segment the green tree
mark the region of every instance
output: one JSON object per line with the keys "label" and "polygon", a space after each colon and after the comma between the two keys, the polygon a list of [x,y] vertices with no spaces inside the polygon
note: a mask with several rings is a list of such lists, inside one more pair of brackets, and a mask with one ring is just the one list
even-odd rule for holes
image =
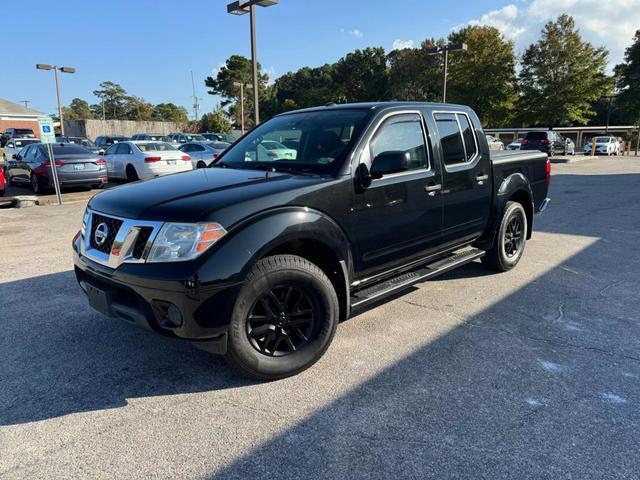
{"label": "green tree", "polygon": [[554,126],[585,125],[594,114],[592,103],[610,90],[613,82],[605,73],[609,52],[604,48],[594,48],[590,43],[583,41],[572,17],[566,14],[560,16],[556,21],[547,23],[543,29],[541,39],[527,48],[522,58],[519,82],[521,93],[518,104],[518,110],[521,121],[528,125],[545,125]]}
{"label": "green tree", "polygon": [[[222,97],[221,105],[224,107],[231,105],[230,110],[234,117],[238,116],[240,98],[240,89],[234,85],[234,82],[240,82],[246,85],[252,85],[252,64],[250,60],[245,57],[238,55],[232,55],[219,70],[216,77],[207,77],[204,84],[210,89],[208,93],[214,95],[218,95]],[[245,112],[247,125],[252,125],[254,107],[252,91],[247,88],[245,91]],[[267,93],[267,89],[268,75],[261,71],[261,67],[258,63],[258,74],[259,92],[260,98],[264,98]]]}
{"label": "green tree", "polygon": [[327,64],[316,68],[304,67],[295,72],[289,72],[277,79],[274,85],[276,103],[279,107],[279,112],[325,104],[331,102],[337,102],[336,87],[333,77],[335,72],[335,66]]}
{"label": "green tree", "polygon": [[622,120],[626,123],[640,122],[640,30],[635,32],[634,42],[625,50],[624,62],[616,66],[614,71],[617,78],[617,86],[619,93],[616,102],[616,108],[622,115]]}
{"label": "green tree", "polygon": [[223,110],[221,106],[217,106],[213,112],[205,113],[200,120],[200,124],[199,125],[200,131],[206,132],[227,133],[231,133],[233,129],[231,122],[229,120],[227,113]]}
{"label": "green tree", "polygon": [[141,98],[135,96],[131,96],[126,99],[125,107],[126,117],[129,120],[145,121],[153,119],[153,116],[155,107]]}
{"label": "green tree", "polygon": [[335,64],[334,82],[340,101],[351,102],[382,101],[390,99],[389,78],[387,74],[387,56],[383,47],[377,47],[358,50],[348,54]]}
{"label": "green tree", "polygon": [[456,43],[465,42],[469,49],[465,52],[457,52],[449,56],[449,66],[447,92],[447,101],[468,105],[474,109],[484,126],[501,127],[509,122],[516,99],[516,77],[515,70],[516,60],[513,43],[506,40],[496,28],[485,26],[467,26],[449,35],[449,42]]}
{"label": "green tree", "polygon": [[[100,83],[99,87],[102,89],[93,92],[94,95],[99,98],[104,105],[105,114],[107,119],[127,119],[127,110],[126,105],[129,98],[125,89],[120,85],[109,81]],[[100,109],[102,110],[102,105],[100,105]]]}
{"label": "green tree", "polygon": [[160,103],[153,107],[151,118],[157,121],[162,121],[183,123],[188,121],[188,115],[187,111],[184,107],[176,105],[172,103]]}
{"label": "green tree", "polygon": [[74,98],[71,102],[68,107],[63,107],[63,115],[66,120],[72,120],[93,119],[94,117],[89,105],[86,101],[79,98]]}
{"label": "green tree", "polygon": [[429,55],[426,50],[434,45],[444,43],[444,40],[429,39],[422,42],[420,48],[409,48],[394,50],[388,54],[389,67],[388,72],[389,79],[390,97],[397,100],[416,101],[435,101],[441,98],[442,88],[442,77],[440,60],[437,56]]}

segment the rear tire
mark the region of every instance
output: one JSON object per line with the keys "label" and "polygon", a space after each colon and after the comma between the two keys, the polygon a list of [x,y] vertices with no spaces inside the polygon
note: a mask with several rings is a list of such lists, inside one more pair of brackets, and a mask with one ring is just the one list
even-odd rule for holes
{"label": "rear tire", "polygon": [[199,161],[196,166],[197,169],[206,168],[206,166],[207,166],[205,162],[201,161]]}
{"label": "rear tire", "polygon": [[41,194],[43,190],[40,180],[36,174],[32,173],[31,176],[31,187],[34,193],[34,194],[38,195]]}
{"label": "rear tire", "polygon": [[229,329],[227,359],[228,363],[247,377],[260,380],[276,380],[294,375],[308,368],[321,358],[331,343],[337,327],[339,315],[339,305],[336,293],[330,280],[318,266],[301,257],[290,255],[278,255],[265,258],[256,263],[246,278],[236,300]]}
{"label": "rear tire", "polygon": [[493,246],[482,259],[483,264],[497,271],[504,272],[509,270],[515,267],[522,257],[525,248],[528,230],[526,213],[522,204],[515,202],[508,202],[505,209],[495,241]]}
{"label": "rear tire", "polygon": [[134,166],[130,164],[128,164],[126,168],[126,174],[127,180],[131,182],[138,181],[139,177],[136,170]]}

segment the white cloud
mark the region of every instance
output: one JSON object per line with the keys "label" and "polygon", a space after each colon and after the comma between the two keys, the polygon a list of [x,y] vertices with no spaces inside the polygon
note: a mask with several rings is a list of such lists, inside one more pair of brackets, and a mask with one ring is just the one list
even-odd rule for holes
{"label": "white cloud", "polygon": [[341,28],[340,31],[342,33],[346,33],[351,36],[358,38],[363,38],[364,35],[362,31],[358,29],[348,30]]}
{"label": "white cloud", "polygon": [[500,30],[507,39],[512,40],[516,40],[519,36],[523,34],[525,30],[524,26],[519,25],[519,12],[517,6],[510,4],[498,10],[493,10],[486,14],[482,15],[480,19],[472,20],[468,23],[471,25],[485,25],[492,26]]}
{"label": "white cloud", "polygon": [[547,21],[554,20],[563,12],[572,15],[584,39],[590,42],[596,47],[603,46],[609,49],[611,66],[622,61],[624,49],[632,43],[635,32],[640,26],[640,0],[532,0],[528,5],[524,5],[519,8],[514,4],[509,4],[500,9],[491,11],[476,19],[471,20],[466,24],[494,26],[503,33],[506,38],[514,41],[519,52],[539,37],[541,29]]}
{"label": "white cloud", "polygon": [[396,39],[393,41],[392,48],[394,50],[400,50],[409,48],[413,48],[414,44],[414,40],[408,40],[404,41],[400,39]]}
{"label": "white cloud", "polygon": [[276,70],[274,66],[270,66],[265,70],[263,71],[268,75],[269,79],[268,84],[271,85],[274,83],[277,78],[277,74]]}

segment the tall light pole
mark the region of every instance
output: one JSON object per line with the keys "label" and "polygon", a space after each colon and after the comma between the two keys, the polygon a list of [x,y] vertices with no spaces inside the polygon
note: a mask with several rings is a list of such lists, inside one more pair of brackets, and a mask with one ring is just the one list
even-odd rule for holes
{"label": "tall light pole", "polygon": [[259,125],[259,99],[258,76],[255,27],[255,6],[267,7],[272,6],[277,4],[279,0],[238,0],[227,5],[227,12],[231,14],[238,15],[250,14],[251,53],[252,57],[253,92],[254,96],[254,121],[255,125]]}
{"label": "tall light pole", "polygon": [[437,46],[430,48],[426,50],[427,54],[432,55],[437,55],[444,52],[444,67],[443,84],[443,88],[442,103],[446,103],[447,82],[448,72],[448,53],[456,51],[467,51],[468,47],[466,43],[458,43],[454,44],[449,44],[442,46]]}
{"label": "tall light pole", "polygon": [[36,68],[40,70],[48,70],[46,71],[54,70],[58,108],[60,127],[61,135],[64,136],[65,135],[64,128],[62,108],[58,75],[58,71],[62,71],[63,73],[67,73],[72,74],[76,72],[76,69],[71,67],[65,67],[53,66],[46,64],[37,64]]}

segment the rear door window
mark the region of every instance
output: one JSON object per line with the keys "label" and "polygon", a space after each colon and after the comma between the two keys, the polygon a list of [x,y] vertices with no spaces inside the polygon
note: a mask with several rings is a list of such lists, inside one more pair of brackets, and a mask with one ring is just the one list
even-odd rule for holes
{"label": "rear door window", "polygon": [[444,164],[448,166],[466,162],[466,155],[462,136],[455,113],[439,113],[434,115],[440,139],[443,155]]}
{"label": "rear door window", "polygon": [[465,115],[461,114],[457,114],[457,118],[462,132],[462,136],[464,141],[465,155],[466,160],[470,161],[474,158],[477,153],[477,146],[474,132],[470,123],[469,118]]}

